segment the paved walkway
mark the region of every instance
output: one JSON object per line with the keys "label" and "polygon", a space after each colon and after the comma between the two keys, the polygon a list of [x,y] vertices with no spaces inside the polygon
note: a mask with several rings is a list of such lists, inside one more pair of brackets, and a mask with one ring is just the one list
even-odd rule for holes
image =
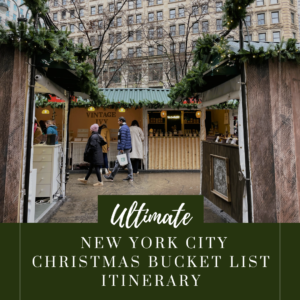
{"label": "paved walkway", "polygon": [[[126,177],[126,173],[121,173],[117,174],[113,182],[108,182],[104,180],[104,186],[100,187],[93,187],[92,184],[97,182],[96,175],[92,174],[87,185],[82,184],[77,181],[77,178],[83,178],[84,174],[70,174],[70,178],[67,187],[67,195],[69,199],[61,206],[55,215],[51,218],[50,223],[95,223],[98,221],[97,217],[97,196],[100,195],[199,195],[200,187],[200,173],[179,172],[177,173],[142,173],[135,177],[133,182],[125,182],[121,180]],[[222,223],[225,221],[213,211],[208,205],[204,205],[204,222],[213,223]]]}

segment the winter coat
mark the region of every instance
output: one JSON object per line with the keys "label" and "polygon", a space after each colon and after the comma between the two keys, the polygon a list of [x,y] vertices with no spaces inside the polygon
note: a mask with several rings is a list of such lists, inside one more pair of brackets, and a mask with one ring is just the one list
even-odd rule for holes
{"label": "winter coat", "polygon": [[132,151],[130,154],[130,158],[137,159],[143,159],[143,147],[144,135],[143,131],[140,127],[136,126],[132,126],[130,127],[131,139],[132,147]]}
{"label": "winter coat", "polygon": [[92,133],[87,143],[84,154],[84,161],[88,162],[94,165],[100,166],[104,164],[102,148],[102,146],[106,144],[106,143],[102,137],[103,136],[100,136],[98,132],[92,132]]}
{"label": "winter coat", "polygon": [[107,145],[102,146],[102,151],[103,153],[107,153],[108,151],[109,146],[110,148],[110,133],[109,129],[105,126],[100,126],[98,131],[99,133],[107,143]]}
{"label": "winter coat", "polygon": [[57,126],[52,125],[48,127],[47,130],[47,134],[55,134],[56,136],[56,140],[55,144],[58,144],[58,137]]}
{"label": "winter coat", "polygon": [[127,150],[132,148],[131,139],[130,129],[129,128],[125,122],[125,124],[123,123],[122,127],[121,125],[119,131],[118,142],[117,149],[120,150]]}
{"label": "winter coat", "polygon": [[40,137],[43,135],[42,131],[40,127],[37,127],[34,133],[34,144],[39,144],[41,141]]}

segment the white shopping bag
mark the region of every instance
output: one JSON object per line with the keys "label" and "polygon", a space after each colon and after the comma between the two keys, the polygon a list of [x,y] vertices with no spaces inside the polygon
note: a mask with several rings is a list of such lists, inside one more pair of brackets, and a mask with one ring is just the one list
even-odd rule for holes
{"label": "white shopping bag", "polygon": [[117,159],[120,165],[123,166],[127,165],[128,163],[127,159],[127,155],[125,154],[119,154],[121,155],[117,155]]}

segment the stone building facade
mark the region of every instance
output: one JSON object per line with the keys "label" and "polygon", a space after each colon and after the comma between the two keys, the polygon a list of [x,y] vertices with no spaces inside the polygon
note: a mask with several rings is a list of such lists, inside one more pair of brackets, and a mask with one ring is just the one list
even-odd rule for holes
{"label": "stone building facade", "polygon": [[[98,59],[101,71],[95,74],[99,79],[99,87],[135,87],[168,88],[181,80],[192,65],[192,59],[191,52],[198,37],[204,33],[221,33],[226,29],[222,27],[222,0],[186,0],[182,1],[172,0],[126,0],[121,1],[93,0],[51,0],[50,5],[50,14],[54,22],[59,29],[71,31],[71,37],[75,43],[82,43],[97,48],[103,39]],[[247,26],[244,30],[245,40],[273,42],[277,42],[284,38],[298,38],[298,25],[297,0],[256,0],[248,9],[248,14],[246,20]],[[226,37],[230,40],[238,40],[238,30],[234,30]],[[114,19],[108,27],[107,24],[112,17]],[[118,42],[123,39],[126,41]]]}

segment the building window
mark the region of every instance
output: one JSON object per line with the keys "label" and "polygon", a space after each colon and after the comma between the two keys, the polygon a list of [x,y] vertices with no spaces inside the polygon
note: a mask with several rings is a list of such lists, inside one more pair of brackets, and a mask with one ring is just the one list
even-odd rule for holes
{"label": "building window", "polygon": [[66,19],[66,11],[62,11],[62,19]]}
{"label": "building window", "polygon": [[179,8],[179,11],[178,16],[180,17],[184,17],[185,15],[185,13],[184,8]]}
{"label": "building window", "polygon": [[280,32],[273,32],[273,42],[280,42]]}
{"label": "building window", "polygon": [[277,4],[278,2],[278,0],[270,0],[270,4]]}
{"label": "building window", "polygon": [[136,40],[138,41],[142,39],[141,29],[140,31],[139,29],[136,33]]}
{"label": "building window", "polygon": [[176,44],[172,43],[174,44],[170,44],[170,51],[171,53],[175,53],[176,51]]}
{"label": "building window", "polygon": [[222,19],[218,19],[217,18],[216,23],[217,30],[222,30]]}
{"label": "building window", "polygon": [[61,28],[62,31],[66,31],[66,26],[64,24]]}
{"label": "building window", "polygon": [[163,0],[157,0],[157,5],[163,4]]}
{"label": "building window", "polygon": [[70,31],[73,33],[75,30],[75,26],[76,25],[72,24],[70,26]]}
{"label": "building window", "polygon": [[76,11],[72,10],[70,12],[70,18],[74,18],[75,16],[75,12]]}
{"label": "building window", "polygon": [[134,41],[134,38],[133,31],[130,31],[128,35],[128,40],[129,42]]}
{"label": "building window", "polygon": [[130,25],[134,23],[133,16],[134,15],[132,15],[128,17],[128,24]]}
{"label": "building window", "polygon": [[54,6],[57,7],[58,5],[58,0],[54,0]]}
{"label": "building window", "polygon": [[265,25],[265,14],[263,13],[264,14],[259,14],[257,15],[258,21],[258,25]]}
{"label": "building window", "polygon": [[158,27],[157,30],[157,38],[162,38],[163,36],[163,28],[162,27]]}
{"label": "building window", "polygon": [[291,4],[294,4],[294,1],[292,0],[290,0]]}
{"label": "building window", "polygon": [[192,14],[193,16],[198,15],[199,11],[198,6],[192,6]]}
{"label": "building window", "polygon": [[113,34],[109,34],[109,43],[112,44],[114,43],[114,35]]}
{"label": "building window", "polygon": [[132,48],[128,48],[128,57],[132,58],[134,55],[134,49]]}
{"label": "building window", "polygon": [[153,22],[154,20],[154,13],[149,13],[148,16],[148,20],[149,22]]}
{"label": "building window", "polygon": [[152,28],[148,30],[148,35],[149,39],[153,39],[154,37],[154,29]]}
{"label": "building window", "polygon": [[271,16],[272,14],[272,22],[273,24],[278,23],[279,23],[279,12],[272,12]]}
{"label": "building window", "polygon": [[195,33],[199,33],[199,24],[198,23],[194,23],[193,25],[192,32]]}
{"label": "building window", "polygon": [[148,4],[149,6],[153,6],[154,4],[154,0],[148,0]]}
{"label": "building window", "polygon": [[99,36],[98,34],[98,39],[100,45],[101,41],[102,43],[103,35],[100,34]]}
{"label": "building window", "polygon": [[196,49],[197,41],[192,41],[192,49],[195,50]]}
{"label": "building window", "polygon": [[295,13],[291,13],[291,21],[293,25],[295,23],[294,14]]}
{"label": "building window", "polygon": [[122,6],[122,4],[123,3],[119,2],[117,4],[117,9],[120,10]]}
{"label": "building window", "polygon": [[84,27],[82,23],[80,23],[79,26],[80,31],[83,31],[84,29]]}
{"label": "building window", "polygon": [[260,6],[264,5],[264,0],[257,0],[256,3],[257,6]]}
{"label": "building window", "polygon": [[80,9],[79,12],[80,17],[83,17],[84,15],[84,9]]}
{"label": "building window", "polygon": [[182,41],[179,45],[179,51],[180,53],[184,53],[185,51],[185,43],[183,42]]}
{"label": "building window", "polygon": [[204,32],[208,32],[209,26],[208,21],[203,21],[202,24],[202,31]]}
{"label": "building window", "polygon": [[248,41],[252,41],[252,34],[248,35],[250,36],[246,35],[245,34],[244,40],[248,42]]}
{"label": "building window", "polygon": [[163,77],[163,64],[161,63],[157,63],[159,64],[149,64],[148,67],[148,76],[149,81],[161,81]]}
{"label": "building window", "polygon": [[183,24],[179,25],[179,35],[185,35],[185,26],[186,25]]}
{"label": "building window", "polygon": [[111,52],[109,55],[110,60],[113,60],[114,58],[114,52]]}
{"label": "building window", "polygon": [[116,41],[117,43],[121,43],[122,37],[122,33],[118,32],[120,33],[117,33],[116,37]]}
{"label": "building window", "polygon": [[93,46],[95,46],[95,36],[93,36],[90,38],[91,44]]}
{"label": "building window", "polygon": [[154,47],[153,46],[149,46],[148,49],[148,54],[149,56],[153,56],[154,54]]}
{"label": "building window", "polygon": [[99,29],[103,29],[103,20],[99,20],[98,23],[98,27]]}
{"label": "building window", "polygon": [[136,2],[136,6],[137,8],[141,8],[142,6],[142,0],[137,0]]}
{"label": "building window", "polygon": [[66,5],[67,4],[67,0],[62,0],[62,5]]}
{"label": "building window", "polygon": [[110,22],[111,20],[109,27],[114,27],[114,18],[111,18]]}
{"label": "building window", "polygon": [[163,20],[163,12],[162,11],[158,11],[157,14],[157,20],[159,21]]}
{"label": "building window", "polygon": [[83,38],[81,37],[82,38],[78,38],[78,42],[79,44],[83,44]]}
{"label": "building window", "polygon": [[296,33],[293,33],[293,39],[296,39]]}
{"label": "building window", "polygon": [[223,4],[222,2],[216,2],[216,12],[222,12],[222,8]]}
{"label": "building window", "polygon": [[266,34],[264,33],[259,33],[259,42],[266,42]]}
{"label": "building window", "polygon": [[162,45],[158,45],[157,48],[157,55],[163,55],[163,46]]}
{"label": "building window", "polygon": [[98,13],[101,14],[103,13],[103,5],[99,5],[98,8]]}
{"label": "building window", "polygon": [[122,18],[117,18],[117,25],[118,27],[122,26]]}
{"label": "building window", "polygon": [[136,18],[136,23],[141,23],[142,21],[142,15],[137,15]]}
{"label": "building window", "polygon": [[137,57],[141,57],[142,55],[142,48],[138,47],[140,48],[136,48],[136,53]]}
{"label": "building window", "polygon": [[202,5],[202,14],[207,14],[208,12],[208,5]]}
{"label": "building window", "polygon": [[117,59],[121,59],[122,57],[122,51],[123,50],[119,49],[117,51]]}
{"label": "building window", "polygon": [[136,83],[141,81],[142,77],[142,66],[140,65],[136,65],[134,66],[129,66],[128,69],[128,81],[131,82],[136,82]]}
{"label": "building window", "polygon": [[13,20],[16,21],[16,16],[17,15],[13,14]]}
{"label": "building window", "polygon": [[176,16],[176,10],[175,9],[171,9],[169,13],[170,13],[170,19],[174,19]]}
{"label": "building window", "polygon": [[134,9],[134,1],[129,1],[128,4],[128,8],[130,9]]}
{"label": "building window", "polygon": [[175,36],[176,32],[176,26],[174,25],[172,26],[170,26],[170,34],[171,36]]}
{"label": "building window", "polygon": [[96,13],[96,7],[94,6],[92,7],[91,8],[91,15],[95,15]]}
{"label": "building window", "polygon": [[53,20],[56,21],[57,21],[57,13],[53,13]]}
{"label": "building window", "polygon": [[109,10],[110,12],[114,12],[114,4],[109,4]]}
{"label": "building window", "polygon": [[234,38],[232,37],[227,37],[227,40],[230,41],[234,41]]}
{"label": "building window", "polygon": [[251,26],[251,16],[249,15],[248,14],[245,18],[246,25],[249,27]]}
{"label": "building window", "polygon": [[[24,12],[23,9],[20,9],[20,14],[22,18],[24,16]],[[0,21],[1,23],[1,19]]]}

